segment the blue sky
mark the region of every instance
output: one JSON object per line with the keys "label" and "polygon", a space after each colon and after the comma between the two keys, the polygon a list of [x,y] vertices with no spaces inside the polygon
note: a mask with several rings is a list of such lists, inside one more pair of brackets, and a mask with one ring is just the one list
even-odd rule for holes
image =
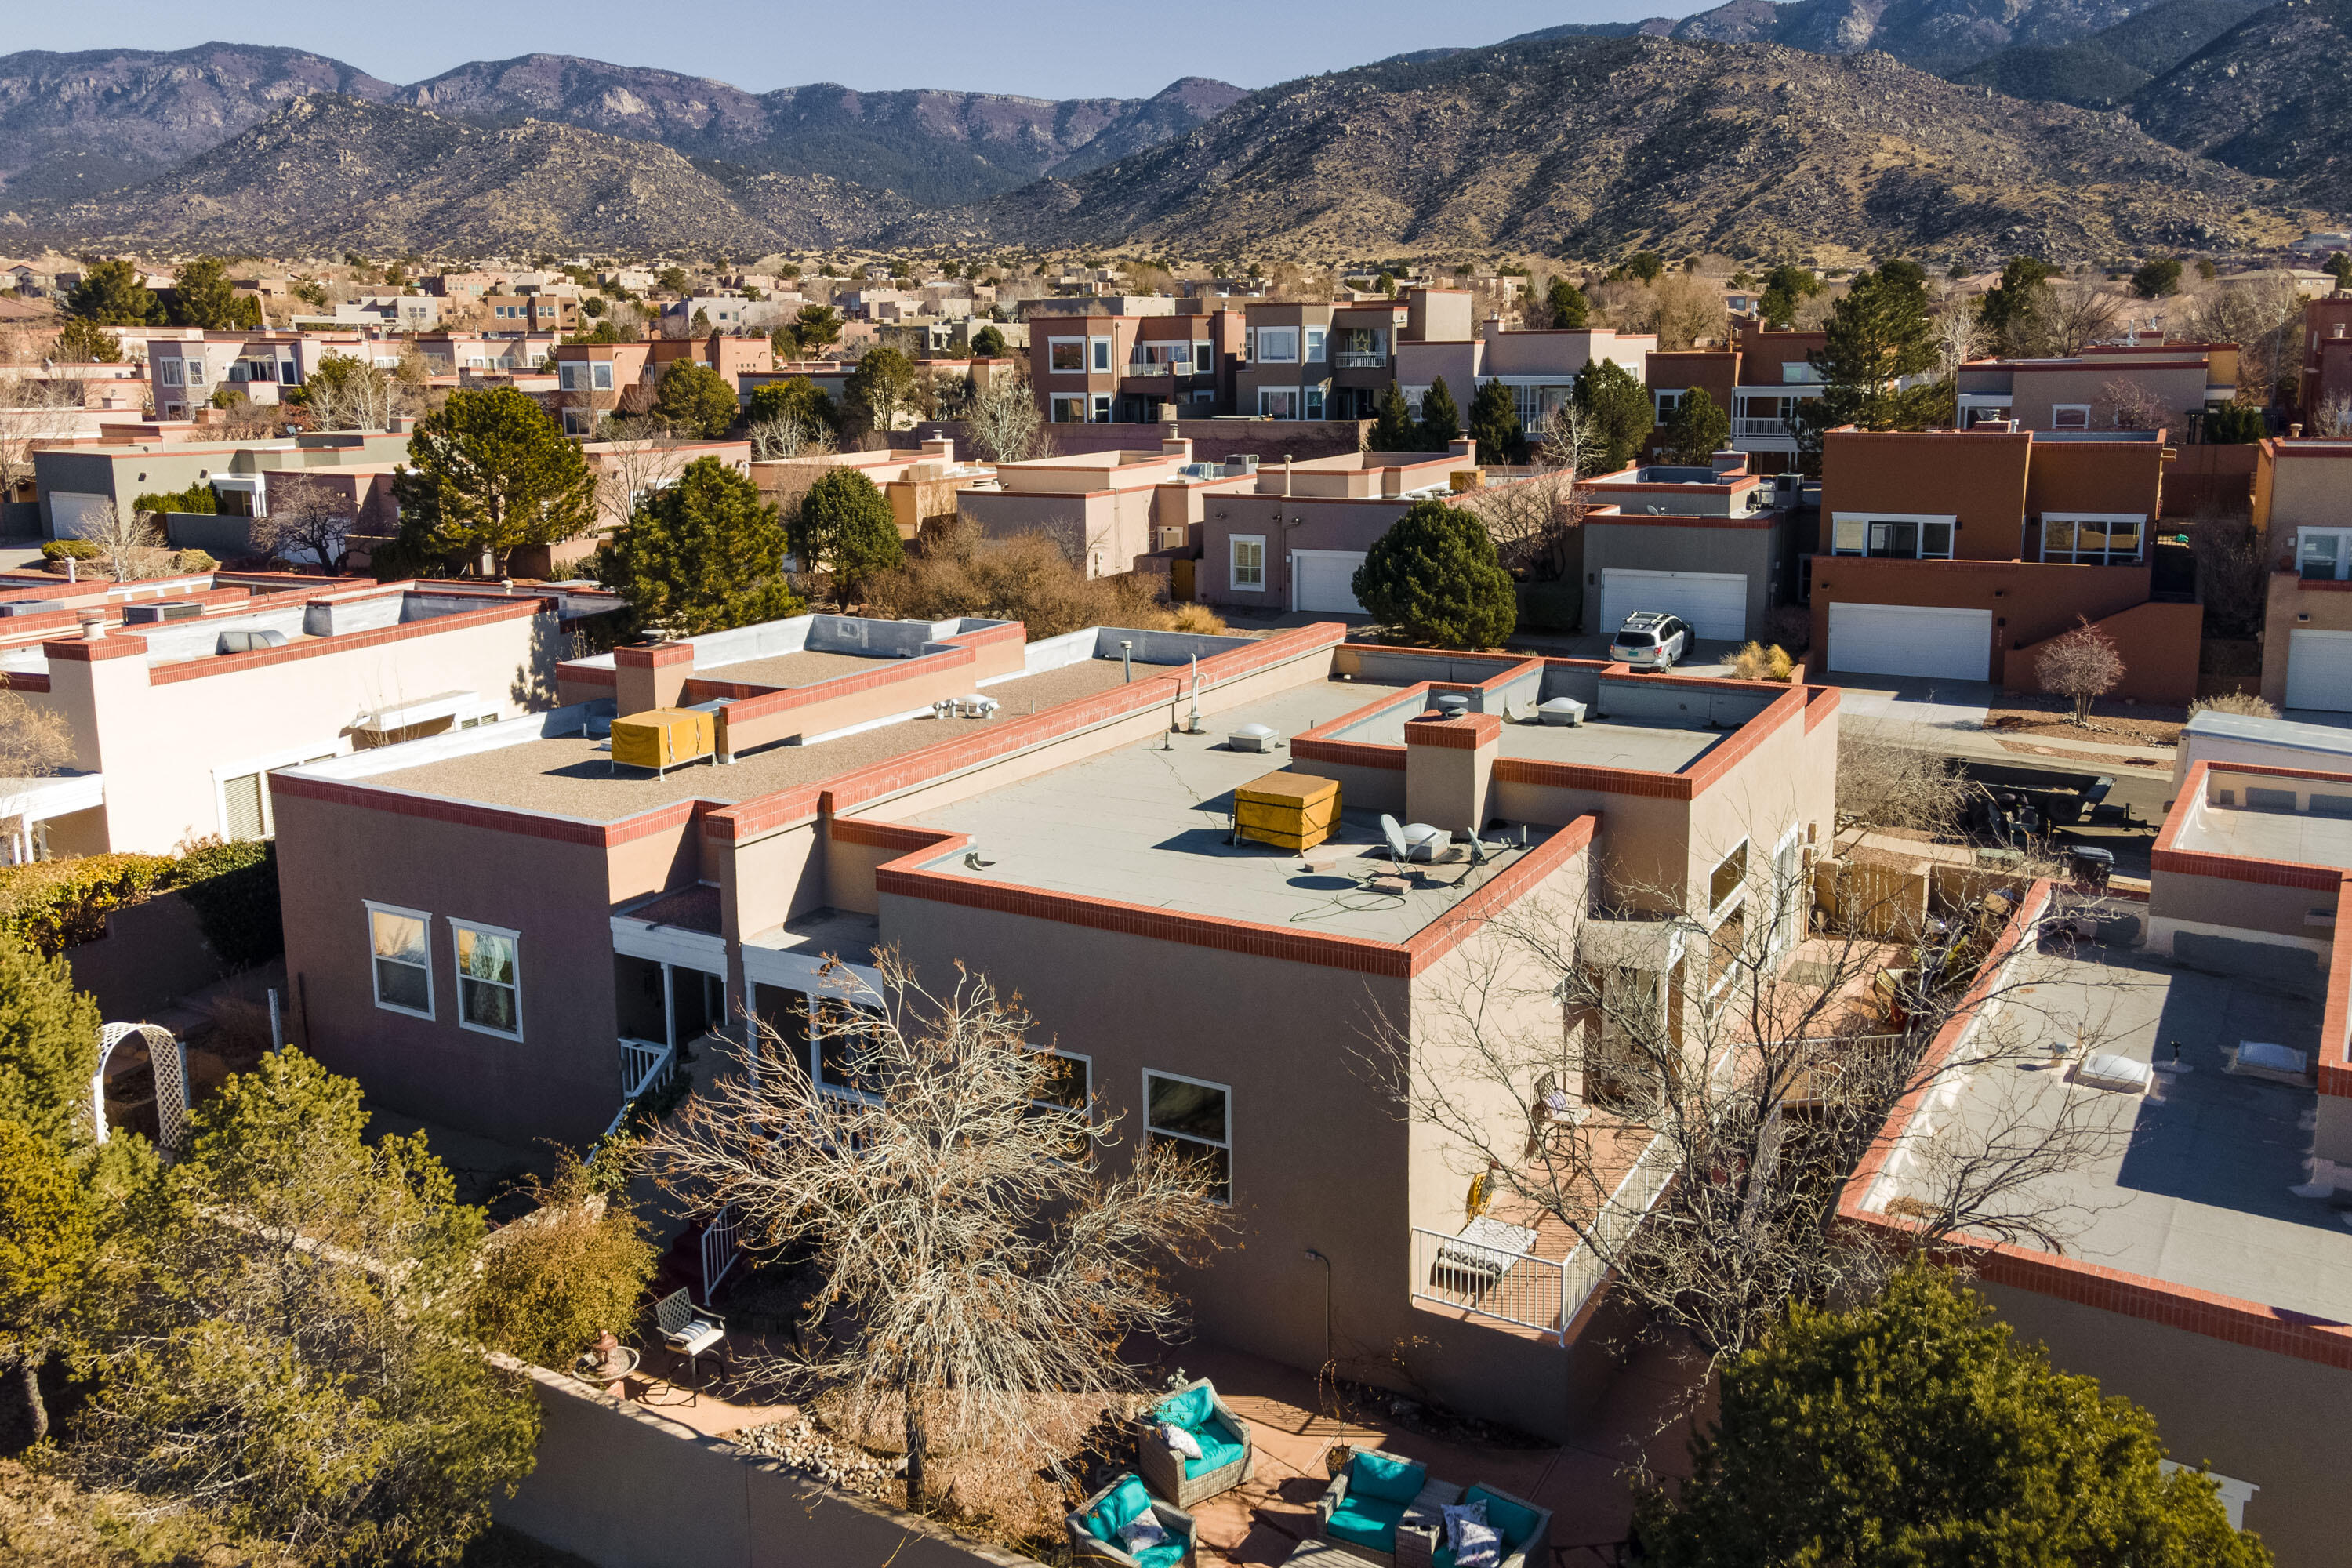
{"label": "blue sky", "polygon": [[844,4],[754,4],[745,0],[580,0],[482,5],[477,0],[405,0],[399,5],[292,6],[236,0],[193,7],[183,0],[94,0],[87,5],[14,6],[0,49],[180,48],[213,39],[310,48],[395,82],[417,81],[464,62],[537,52],[567,53],[716,78],[753,91],[828,79],[867,89],[931,86],[1046,97],[1144,96],[1185,75],[1211,76],[1252,88],[1433,46],[1475,46],[1561,22],[1625,20],[1699,8],[1689,0],[1646,5],[1629,0],[1517,0],[1465,5],[1401,0],[1297,5],[1202,0],[1182,6],[1131,8],[1093,0],[903,1],[886,8]]}

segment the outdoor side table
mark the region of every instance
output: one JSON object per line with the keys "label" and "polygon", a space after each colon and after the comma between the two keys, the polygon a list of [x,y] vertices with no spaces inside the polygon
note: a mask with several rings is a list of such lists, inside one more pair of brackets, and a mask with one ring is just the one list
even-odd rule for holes
{"label": "outdoor side table", "polygon": [[1432,1478],[1407,1509],[1395,1534],[1395,1568],[1430,1568],[1435,1548],[1444,1536],[1444,1508],[1460,1503],[1465,1492],[1464,1487]]}

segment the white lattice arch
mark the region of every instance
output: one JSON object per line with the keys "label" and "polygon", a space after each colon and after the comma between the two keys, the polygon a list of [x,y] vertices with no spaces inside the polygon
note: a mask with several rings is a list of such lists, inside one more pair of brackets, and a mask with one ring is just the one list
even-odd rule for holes
{"label": "white lattice arch", "polygon": [[109,1023],[101,1026],[100,1059],[91,1084],[94,1137],[100,1144],[108,1141],[109,1132],[105,1110],[105,1080],[107,1065],[116,1046],[134,1035],[143,1037],[154,1073],[160,1147],[167,1157],[177,1154],[186,1139],[189,1105],[185,1047],[167,1028],[152,1023]]}

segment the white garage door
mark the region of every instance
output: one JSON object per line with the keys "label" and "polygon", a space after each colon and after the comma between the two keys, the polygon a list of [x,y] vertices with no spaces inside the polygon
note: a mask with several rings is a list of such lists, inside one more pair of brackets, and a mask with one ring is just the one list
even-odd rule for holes
{"label": "white garage door", "polygon": [[98,517],[100,510],[110,503],[110,498],[105,495],[52,490],[49,497],[51,505],[53,537],[59,539],[96,537],[100,531]]}
{"label": "white garage door", "polygon": [[1293,552],[1296,609],[1300,612],[1322,612],[1356,616],[1365,614],[1352,589],[1352,577],[1366,559],[1364,552],[1300,551]]}
{"label": "white garage door", "polygon": [[1834,603],[1830,607],[1828,667],[1831,672],[1926,676],[1978,680],[1989,679],[1992,615],[1990,611],[1937,607]]}
{"label": "white garage door", "polygon": [[1606,569],[1601,573],[1602,602],[1600,632],[1614,633],[1631,614],[1654,612],[1675,616],[1689,623],[1701,639],[1742,641],[1748,637],[1747,616],[1748,581],[1745,574]]}
{"label": "white garage door", "polygon": [[2284,703],[2286,708],[2352,712],[2352,631],[2295,630],[2290,633],[2289,662]]}

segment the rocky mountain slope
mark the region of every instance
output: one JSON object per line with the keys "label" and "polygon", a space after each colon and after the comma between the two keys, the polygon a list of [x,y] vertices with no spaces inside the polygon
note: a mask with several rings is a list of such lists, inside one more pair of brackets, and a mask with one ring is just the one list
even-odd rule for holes
{"label": "rocky mountain slope", "polygon": [[845,244],[907,215],[906,204],[819,177],[765,174],[731,189],[675,152],[656,144],[539,121],[492,131],[413,109],[315,93],[148,184],[111,199],[50,209],[13,226],[28,237],[68,237],[93,243],[320,255],[413,250],[460,255],[592,245],[635,253],[691,252],[744,255]]}
{"label": "rocky mountain slope", "polygon": [[2125,103],[2157,77],[2168,72],[2275,0],[2167,0],[2101,32],[2060,46],[2018,45],[1953,74],[1956,80],[1988,87],[2011,97],[2071,103],[2086,108],[2112,108]]}
{"label": "rocky mountain slope", "polygon": [[394,88],[337,60],[295,49],[214,43],[177,51],[110,50],[72,53],[26,52],[0,57],[0,200],[9,205],[96,194],[145,178],[222,142],[308,92],[333,92],[366,100],[389,97]]}
{"label": "rocky mountain slope", "polygon": [[1431,62],[1372,66],[1269,89],[1189,136],[1071,182],[1051,180],[980,208],[987,231],[1030,243],[1108,243],[1137,237],[1208,251],[1290,246],[1337,258],[1439,249],[1527,249],[1593,256],[1648,247],[1840,258],[1886,251],[1971,258],[2016,251],[2066,257],[2278,242],[2298,231],[2266,183],[2159,144],[2118,116],[2011,100],[1912,70],[1878,53],[1834,58],[1773,45],[1719,45],[1643,37],[1497,47]]}
{"label": "rocky mountain slope", "polygon": [[[1680,39],[1740,43],[1772,43],[1832,56],[1878,49],[1918,68],[1942,73],[1963,68],[2011,46],[2056,47],[2109,27],[2145,8],[2152,0],[1729,0],[1721,5],[1678,19],[1658,18],[1634,25],[1631,30]],[[1512,44],[1564,37],[1570,30],[1552,27],[1506,41]]]}
{"label": "rocky mountain slope", "polygon": [[2294,199],[2334,212],[2352,211],[2352,152],[2344,134],[2352,122],[2352,80],[2344,65],[2352,46],[2352,0],[2285,0],[2248,18],[2140,90],[2134,100],[2133,114],[2152,134],[2215,160],[2277,180]]}

